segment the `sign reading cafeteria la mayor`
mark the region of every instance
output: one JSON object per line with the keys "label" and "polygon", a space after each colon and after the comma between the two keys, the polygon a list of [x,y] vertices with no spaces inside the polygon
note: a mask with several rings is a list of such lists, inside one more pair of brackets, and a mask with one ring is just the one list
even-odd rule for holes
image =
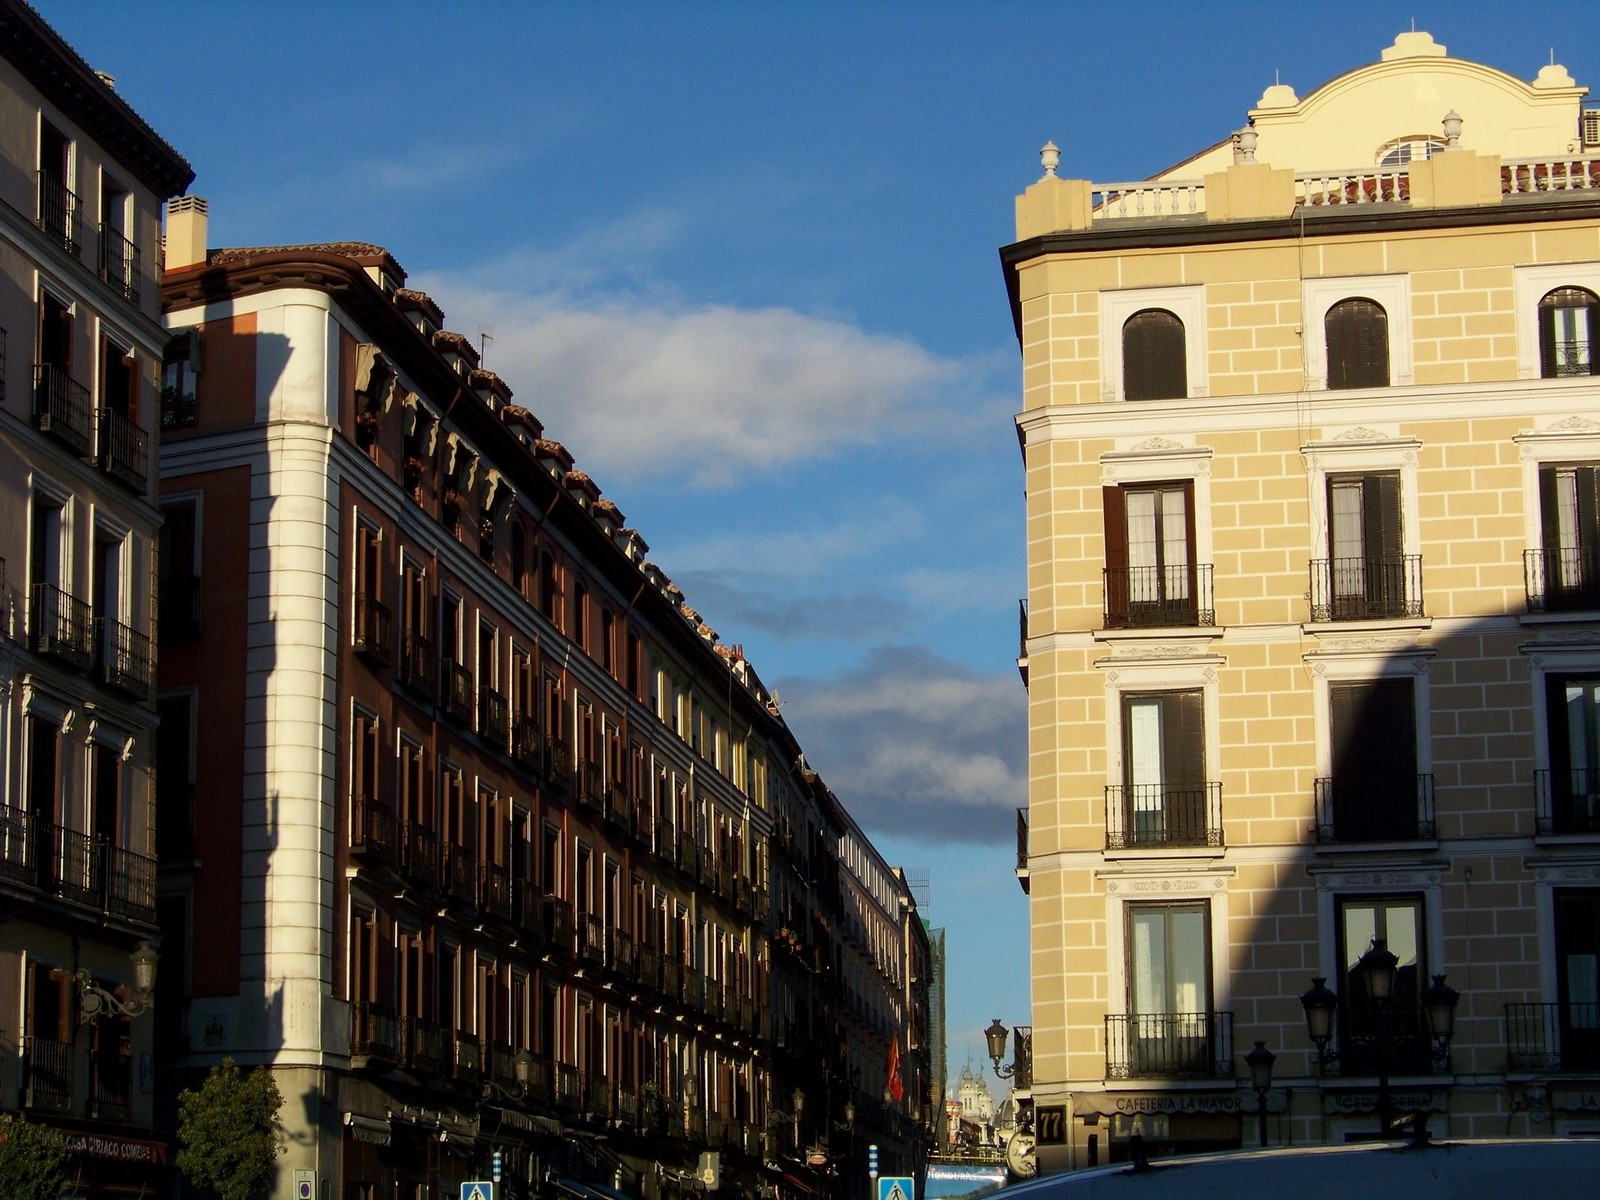
{"label": "sign reading cafeteria la mayor", "polygon": [[1075,1111],[1079,1114],[1193,1113],[1230,1114],[1244,1111],[1243,1103],[1238,1093],[1076,1093],[1073,1097]]}

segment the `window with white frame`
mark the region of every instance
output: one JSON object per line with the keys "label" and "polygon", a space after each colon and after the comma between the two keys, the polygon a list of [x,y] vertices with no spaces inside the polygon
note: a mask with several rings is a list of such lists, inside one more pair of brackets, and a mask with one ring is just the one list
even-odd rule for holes
{"label": "window with white frame", "polygon": [[1596,355],[1594,339],[1600,324],[1600,261],[1523,265],[1514,269],[1514,296],[1516,313],[1518,376],[1523,379],[1581,377],[1600,373],[1600,355]]}
{"label": "window with white frame", "polygon": [[1310,619],[1316,622],[1422,618],[1424,610],[1417,496],[1417,461],[1421,443],[1387,428],[1358,427],[1333,433],[1331,438],[1301,447],[1312,475],[1310,493],[1313,543],[1320,552],[1311,561]]}
{"label": "window with white frame", "polygon": [[1308,279],[1302,285],[1303,334],[1306,386],[1310,390],[1402,386],[1413,383],[1410,280],[1405,274]]}
{"label": "window with white frame", "polygon": [[1103,400],[1152,400],[1207,396],[1209,387],[1206,360],[1205,290],[1199,285],[1106,291],[1100,294],[1101,391]]}

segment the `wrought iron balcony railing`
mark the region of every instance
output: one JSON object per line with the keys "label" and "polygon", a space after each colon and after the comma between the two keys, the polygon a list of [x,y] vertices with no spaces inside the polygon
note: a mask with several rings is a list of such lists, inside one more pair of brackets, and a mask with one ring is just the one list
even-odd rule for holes
{"label": "wrought iron balcony railing", "polygon": [[377,666],[387,666],[391,661],[393,644],[392,615],[390,609],[374,597],[363,593],[357,593],[354,598],[354,612],[352,632],[352,650]]}
{"label": "wrought iron balcony railing", "polygon": [[460,723],[467,723],[472,720],[474,704],[472,673],[468,667],[452,659],[442,659],[440,665],[440,706],[444,715]]}
{"label": "wrought iron balcony railing", "polygon": [[1507,1069],[1511,1071],[1553,1071],[1593,1073],[1600,1070],[1600,1004],[1592,1002],[1560,1002],[1556,1003],[1510,1003],[1505,1006],[1505,1026]]}
{"label": "wrought iron balcony railing", "polygon": [[22,1039],[22,1069],[24,1085],[23,1105],[28,1108],[66,1112],[71,1106],[73,1073],[72,1044],[29,1034]]}
{"label": "wrought iron balcony railing", "polygon": [[1106,849],[1174,847],[1220,847],[1224,845],[1221,815],[1221,784],[1216,781],[1190,786],[1170,786],[1158,784],[1113,785],[1105,788]]}
{"label": "wrought iron balcony railing", "polygon": [[1310,617],[1312,622],[1415,618],[1424,616],[1421,555],[1405,555],[1394,558],[1341,558],[1313,560],[1310,565],[1311,584]]}
{"label": "wrought iron balcony railing", "polygon": [[399,1054],[399,1021],[394,1009],[373,1002],[357,1000],[352,1005],[351,1057],[377,1059],[386,1062],[397,1062]]}
{"label": "wrought iron balcony railing", "polygon": [[445,890],[454,899],[464,904],[475,905],[478,897],[477,880],[477,866],[474,854],[468,847],[448,843],[444,845],[443,880]]}
{"label": "wrought iron balcony railing", "polygon": [[512,881],[508,870],[503,866],[493,863],[482,863],[480,867],[480,883],[479,908],[486,914],[509,922],[514,913]]}
{"label": "wrought iron balcony railing", "polygon": [[140,295],[139,282],[139,249],[119,231],[102,222],[100,233],[99,273],[123,298],[134,304],[138,303]]}
{"label": "wrought iron balcony railing", "polygon": [[148,698],[154,680],[149,638],[124,624],[109,618],[97,618],[94,622],[96,629],[95,642],[98,649],[98,676],[106,684],[141,700]]}
{"label": "wrought iron balcony railing", "polygon": [[79,456],[88,455],[91,444],[91,403],[88,388],[69,377],[64,366],[40,362],[34,368],[33,424],[35,428],[65,445]]}
{"label": "wrought iron balcony railing", "polygon": [[438,1024],[413,1016],[401,1018],[402,1063],[415,1071],[427,1075],[444,1075],[450,1062],[451,1042],[448,1031]]}
{"label": "wrought iron balcony railing", "polygon": [[358,794],[351,797],[349,837],[351,853],[385,863],[393,862],[395,850],[395,826],[393,810],[387,802],[368,796]]}
{"label": "wrought iron balcony railing", "polygon": [[70,255],[75,257],[79,254],[80,204],[78,196],[67,186],[65,181],[45,171],[37,171],[38,191],[38,206],[37,223],[40,229]]}
{"label": "wrought iron balcony railing", "polygon": [[1230,1078],[1234,1072],[1232,1044],[1232,1012],[1197,1012],[1110,1015],[1106,1016],[1106,1079],[1165,1078]]}
{"label": "wrought iron balcony railing", "polygon": [[1535,772],[1537,832],[1541,835],[1579,835],[1600,834],[1600,773],[1582,767],[1564,771],[1540,770]]}
{"label": "wrought iron balcony railing", "polygon": [[1150,566],[1103,569],[1104,607],[1104,628],[1111,629],[1162,627],[1209,627],[1215,624],[1213,589],[1213,568],[1211,564],[1186,564],[1172,567]]}
{"label": "wrought iron balcony railing", "polygon": [[414,631],[408,630],[402,636],[401,659],[397,674],[401,683],[419,694],[430,697],[434,695],[438,686],[438,673],[439,663],[434,642]]}
{"label": "wrought iron balcony railing", "polygon": [[154,923],[156,874],[155,860],[112,844],[108,839],[92,836],[54,823],[43,816],[13,807],[0,807],[0,876],[45,895],[57,895],[70,902],[149,924]]}
{"label": "wrought iron balcony railing", "polygon": [[1591,547],[1554,547],[1524,550],[1525,597],[1528,612],[1534,614],[1600,610],[1600,553]]}
{"label": "wrought iron balcony railing", "polygon": [[504,694],[489,687],[480,687],[478,705],[478,733],[487,743],[504,750],[508,745],[508,732],[509,710],[507,698]]}
{"label": "wrought iron balcony railing", "polygon": [[1350,778],[1322,778],[1315,781],[1317,841],[1324,843],[1431,840],[1436,837],[1432,774],[1386,776],[1375,774]]}
{"label": "wrought iron balcony railing", "polygon": [[32,588],[30,619],[30,648],[36,653],[49,656],[81,670],[86,670],[94,663],[92,607],[51,584],[39,583]]}
{"label": "wrought iron balcony railing", "polygon": [[543,760],[543,739],[536,718],[526,715],[518,715],[512,720],[511,753],[517,764],[530,774],[537,776],[541,773]]}
{"label": "wrought iron balcony railing", "polygon": [[141,495],[149,485],[149,436],[136,422],[112,409],[101,407],[96,412],[97,442],[96,460],[99,470]]}
{"label": "wrought iron balcony railing", "polygon": [[438,837],[434,830],[416,821],[409,821],[404,824],[400,851],[401,869],[414,880],[428,887],[437,885],[439,878],[439,862]]}

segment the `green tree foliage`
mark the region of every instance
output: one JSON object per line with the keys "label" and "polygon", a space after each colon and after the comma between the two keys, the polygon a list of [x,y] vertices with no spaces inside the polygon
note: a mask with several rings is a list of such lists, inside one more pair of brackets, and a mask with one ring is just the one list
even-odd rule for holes
{"label": "green tree foliage", "polygon": [[178,1168],[190,1182],[212,1190],[223,1200],[246,1200],[269,1184],[276,1156],[285,1149],[279,1144],[279,1113],[283,1097],[267,1068],[258,1066],[246,1076],[229,1057],[220,1064],[211,1070],[199,1088],[186,1090],[179,1094]]}
{"label": "green tree foliage", "polygon": [[65,1138],[53,1128],[28,1121],[19,1115],[0,1114],[0,1194],[11,1200],[59,1200],[67,1185],[66,1166],[69,1151]]}

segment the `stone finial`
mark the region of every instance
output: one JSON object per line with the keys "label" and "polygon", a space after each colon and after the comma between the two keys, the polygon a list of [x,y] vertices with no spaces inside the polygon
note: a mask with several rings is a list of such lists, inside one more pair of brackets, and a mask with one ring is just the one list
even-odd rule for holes
{"label": "stone finial", "polygon": [[1442,119],[1441,124],[1446,143],[1445,149],[1451,151],[1460,150],[1460,141],[1463,118],[1452,108]]}
{"label": "stone finial", "polygon": [[1259,135],[1253,127],[1246,126],[1236,134],[1236,144],[1239,154],[1238,161],[1247,164],[1253,164],[1256,160],[1255,155]]}
{"label": "stone finial", "polygon": [[1047,141],[1040,151],[1040,160],[1044,170],[1044,178],[1055,178],[1060,158],[1060,151],[1052,141]]}

